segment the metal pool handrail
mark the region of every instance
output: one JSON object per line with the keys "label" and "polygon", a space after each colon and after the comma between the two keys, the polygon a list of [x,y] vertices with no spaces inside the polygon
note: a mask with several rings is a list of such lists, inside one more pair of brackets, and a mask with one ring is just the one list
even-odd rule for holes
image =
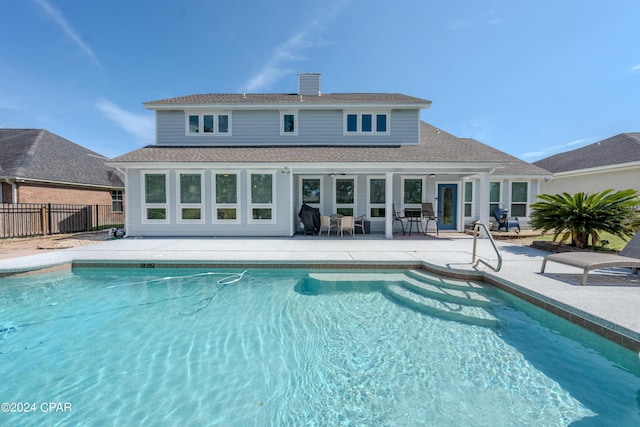
{"label": "metal pool handrail", "polygon": [[[472,263],[475,263],[475,266],[478,266],[479,262],[484,264],[496,272],[500,271],[502,264],[502,257],[500,252],[496,245],[490,232],[486,225],[482,223],[475,223],[474,226],[474,237],[473,244]],[[498,257],[498,263],[496,267],[494,267],[482,259],[478,258],[476,262],[476,254],[477,240],[479,233],[479,228],[482,227],[488,236],[489,240],[495,251]]]}

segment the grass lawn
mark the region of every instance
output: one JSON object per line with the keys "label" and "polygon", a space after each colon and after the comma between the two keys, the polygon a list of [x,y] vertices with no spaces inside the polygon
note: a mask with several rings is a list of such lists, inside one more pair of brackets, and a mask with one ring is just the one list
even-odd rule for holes
{"label": "grass lawn", "polygon": [[[602,231],[601,236],[601,241],[603,240],[610,242],[604,246],[601,242],[595,247],[609,250],[621,251],[626,245],[629,240],[624,240],[616,236]],[[552,241],[554,235],[551,233],[543,235],[536,238],[536,240],[547,241]],[[570,240],[566,242],[570,244]],[[556,240],[559,241],[560,237]]]}

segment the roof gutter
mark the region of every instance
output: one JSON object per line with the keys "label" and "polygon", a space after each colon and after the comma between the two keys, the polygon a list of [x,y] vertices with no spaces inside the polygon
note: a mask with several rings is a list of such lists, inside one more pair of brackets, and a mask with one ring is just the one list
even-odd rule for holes
{"label": "roof gutter", "polygon": [[[82,183],[78,183],[59,181],[50,180],[33,178],[27,178],[15,177],[13,185],[18,182],[21,183],[41,183],[54,185],[65,186],[70,186],[86,188],[107,189],[123,189],[125,186],[107,185],[98,184]],[[8,178],[5,178],[5,182],[10,183]]]}

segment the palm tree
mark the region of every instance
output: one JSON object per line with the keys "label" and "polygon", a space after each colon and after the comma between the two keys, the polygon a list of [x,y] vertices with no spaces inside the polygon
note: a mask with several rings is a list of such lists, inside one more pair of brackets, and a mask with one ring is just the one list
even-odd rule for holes
{"label": "palm tree", "polygon": [[560,235],[561,243],[571,239],[571,245],[583,248],[588,247],[589,237],[593,246],[600,241],[600,232],[607,232],[624,239],[631,238],[638,228],[640,212],[636,209],[640,204],[639,194],[636,190],[630,189],[615,192],[610,189],[592,194],[580,192],[573,195],[566,193],[552,195],[544,194],[538,196],[541,201],[531,204],[533,210],[530,220],[530,224],[533,228],[546,232],[554,230],[554,243]]}

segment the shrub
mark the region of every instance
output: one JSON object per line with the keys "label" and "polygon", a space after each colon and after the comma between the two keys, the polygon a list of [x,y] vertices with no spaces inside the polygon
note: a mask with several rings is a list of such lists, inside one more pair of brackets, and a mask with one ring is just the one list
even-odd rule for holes
{"label": "shrub", "polygon": [[539,201],[531,205],[532,211],[530,225],[535,229],[545,232],[554,231],[554,242],[561,236],[560,243],[571,240],[571,245],[583,248],[587,247],[591,237],[591,245],[599,244],[601,232],[607,232],[626,240],[634,235],[640,224],[640,213],[637,209],[640,205],[640,201],[638,191],[631,189],[616,191],[609,189],[604,191],[591,194],[580,192],[573,195],[566,193],[552,195],[546,194],[539,195]]}

